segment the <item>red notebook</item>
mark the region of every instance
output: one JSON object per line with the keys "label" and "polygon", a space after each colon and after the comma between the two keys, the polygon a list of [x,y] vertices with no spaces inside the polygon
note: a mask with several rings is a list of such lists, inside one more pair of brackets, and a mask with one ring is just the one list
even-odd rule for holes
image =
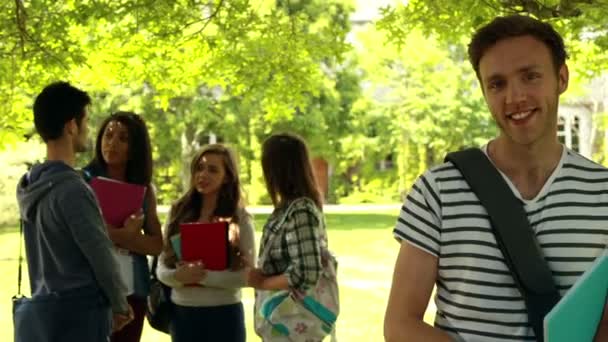
{"label": "red notebook", "polygon": [[106,223],[117,228],[123,227],[124,223],[128,216],[137,212],[142,209],[146,188],[145,186],[123,182],[103,177],[96,177],[91,180],[90,185],[96,195],[104,219]]}
{"label": "red notebook", "polygon": [[181,245],[182,260],[187,261],[202,261],[206,269],[218,271],[227,269],[229,265],[229,251],[228,222],[219,222],[215,223],[180,223]]}

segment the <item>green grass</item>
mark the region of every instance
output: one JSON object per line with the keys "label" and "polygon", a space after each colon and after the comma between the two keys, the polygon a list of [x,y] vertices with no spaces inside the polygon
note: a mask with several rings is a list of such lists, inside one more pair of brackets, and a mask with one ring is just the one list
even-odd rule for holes
{"label": "green grass", "polygon": [[[398,245],[392,237],[391,231],[396,219],[397,212],[371,213],[367,212],[326,214],[330,248],[338,256],[339,266],[338,273],[340,289],[341,311],[338,323],[337,333],[339,341],[383,341],[382,332],[383,318],[389,292],[393,268],[398,249]],[[19,234],[16,229],[5,230],[0,233],[0,276],[3,281],[0,285],[0,341],[8,341],[12,339],[11,296],[16,293],[16,284],[18,245]],[[248,337],[248,341],[260,341],[253,331],[252,313],[253,307],[253,290],[248,288],[243,291]],[[145,325],[142,341],[149,342],[171,341],[169,336],[158,332]],[[259,239],[266,215],[256,215],[257,238]],[[29,293],[29,284],[25,270],[24,289]],[[425,317],[428,322],[432,321],[434,313],[430,310]]]}

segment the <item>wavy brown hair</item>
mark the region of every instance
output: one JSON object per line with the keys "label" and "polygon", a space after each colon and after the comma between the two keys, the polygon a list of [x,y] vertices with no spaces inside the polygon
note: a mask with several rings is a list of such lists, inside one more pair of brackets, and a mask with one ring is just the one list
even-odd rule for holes
{"label": "wavy brown hair", "polygon": [[234,257],[240,255],[238,247],[239,243],[239,236],[238,223],[248,215],[244,209],[241,192],[241,187],[238,172],[236,157],[232,149],[222,144],[211,144],[204,147],[193,157],[190,167],[190,182],[189,189],[177,201],[172,204],[167,225],[164,234],[165,238],[164,249],[166,266],[173,268],[178,260],[169,239],[180,231],[179,224],[196,221],[199,217],[203,202],[203,196],[196,190],[194,179],[198,165],[202,157],[209,154],[213,154],[222,157],[226,180],[218,192],[217,204],[213,214],[213,218],[227,220],[230,224],[230,243],[232,248],[231,267],[236,268],[240,259]]}
{"label": "wavy brown hair", "polygon": [[286,205],[291,201],[301,197],[306,197],[312,200],[321,211],[322,207],[322,198],[313,171],[308,149],[304,140],[297,135],[286,133],[274,134],[265,140],[262,147],[262,166],[267,190],[275,207],[281,207]]}

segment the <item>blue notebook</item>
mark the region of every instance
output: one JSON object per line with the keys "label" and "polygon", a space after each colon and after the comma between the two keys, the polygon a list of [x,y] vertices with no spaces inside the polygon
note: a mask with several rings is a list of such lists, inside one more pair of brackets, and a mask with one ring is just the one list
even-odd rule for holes
{"label": "blue notebook", "polygon": [[603,253],[577,281],[573,286],[544,319],[545,342],[592,342],[603,314],[608,298],[608,253]]}
{"label": "blue notebook", "polygon": [[176,255],[178,260],[182,260],[181,245],[181,236],[180,234],[176,234],[172,236],[171,237],[170,239],[172,247]]}

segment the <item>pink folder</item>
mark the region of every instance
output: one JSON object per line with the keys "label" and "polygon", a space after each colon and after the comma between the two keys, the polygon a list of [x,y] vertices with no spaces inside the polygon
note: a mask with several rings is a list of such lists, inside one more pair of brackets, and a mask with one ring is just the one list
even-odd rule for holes
{"label": "pink folder", "polygon": [[228,222],[218,222],[216,223],[184,223],[180,224],[181,243],[181,253],[184,261],[202,261],[206,269],[219,271],[227,269],[229,265],[229,253]]}
{"label": "pink folder", "polygon": [[125,221],[130,215],[135,213],[142,209],[146,188],[145,186],[123,182],[103,177],[96,177],[91,180],[90,185],[94,191],[101,209],[103,217],[106,223],[117,228],[123,227]]}

